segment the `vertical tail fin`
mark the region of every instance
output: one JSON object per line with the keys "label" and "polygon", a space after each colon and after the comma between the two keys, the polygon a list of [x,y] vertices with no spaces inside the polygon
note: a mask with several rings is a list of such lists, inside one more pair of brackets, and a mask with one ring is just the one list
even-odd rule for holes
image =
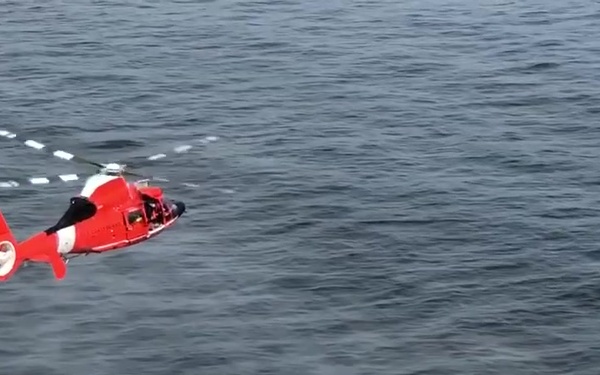
{"label": "vertical tail fin", "polygon": [[0,213],[0,281],[8,280],[16,271],[20,266],[22,262],[18,249],[18,244],[16,241],[1,212]]}

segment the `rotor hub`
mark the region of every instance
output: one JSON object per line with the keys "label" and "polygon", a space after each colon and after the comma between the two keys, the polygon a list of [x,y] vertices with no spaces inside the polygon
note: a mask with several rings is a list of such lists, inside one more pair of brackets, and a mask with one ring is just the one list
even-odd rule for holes
{"label": "rotor hub", "polygon": [[107,174],[113,175],[117,175],[122,173],[124,169],[123,166],[120,165],[116,163],[107,163],[104,168],[104,172]]}

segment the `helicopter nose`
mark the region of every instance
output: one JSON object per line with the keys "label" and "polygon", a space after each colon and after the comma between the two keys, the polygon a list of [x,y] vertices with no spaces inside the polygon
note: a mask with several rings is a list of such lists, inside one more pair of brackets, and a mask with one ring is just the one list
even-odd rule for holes
{"label": "helicopter nose", "polygon": [[186,207],[184,203],[180,201],[175,201],[172,208],[174,215],[178,217],[182,215],[185,211],[186,209]]}

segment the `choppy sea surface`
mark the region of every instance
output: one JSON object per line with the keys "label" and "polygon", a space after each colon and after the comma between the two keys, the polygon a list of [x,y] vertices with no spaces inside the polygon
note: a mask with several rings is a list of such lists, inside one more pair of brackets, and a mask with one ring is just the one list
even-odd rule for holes
{"label": "choppy sea surface", "polygon": [[[0,373],[59,375],[199,374],[362,375],[542,374],[597,375],[600,367],[600,147],[600,5],[591,1],[358,1],[166,1],[21,0],[0,3],[0,128],[100,162],[127,162],[142,173],[169,178],[165,193],[188,204],[185,216],[163,235],[127,250],[71,260],[66,279],[57,283],[45,265],[29,265],[0,287]],[[56,222],[83,184],[76,182],[0,190],[0,207],[19,240]],[[91,173],[90,168],[53,157],[9,139],[0,139],[0,180],[64,173]],[[160,151],[171,156],[153,163],[144,158]],[[172,153],[175,146],[194,145],[187,153]]]}

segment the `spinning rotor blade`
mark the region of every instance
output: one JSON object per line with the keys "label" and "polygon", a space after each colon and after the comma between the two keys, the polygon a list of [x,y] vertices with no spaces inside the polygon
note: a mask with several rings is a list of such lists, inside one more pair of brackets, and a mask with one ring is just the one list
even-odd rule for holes
{"label": "spinning rotor blade", "polygon": [[[103,170],[107,165],[96,162],[62,150],[56,150],[49,148],[44,144],[34,140],[21,138],[15,133],[0,129],[0,137],[11,139],[22,142],[25,146],[48,153],[58,158],[65,160],[78,162],[78,163],[90,165]],[[129,176],[140,178],[144,178],[143,175],[125,170],[123,170],[122,173]]]}
{"label": "spinning rotor blade", "polygon": [[[190,143],[173,147],[170,153],[158,153],[147,157],[144,159],[152,162],[163,159],[168,158],[175,154],[183,154],[197,148],[219,140],[219,137],[215,136],[207,136],[205,137]],[[178,182],[183,186],[195,188],[199,188],[201,186],[198,184],[191,183],[185,182]],[[149,180],[154,181],[167,182],[171,182],[167,179],[154,177],[149,178]]]}
{"label": "spinning rotor blade", "polygon": [[172,157],[173,154],[181,154],[186,153],[200,146],[209,144],[209,143],[217,141],[219,138],[215,136],[207,136],[203,138],[186,144],[177,146],[172,148],[172,150],[168,154],[164,153],[159,153],[148,156],[144,158],[145,160],[152,161],[162,160],[163,159]]}
{"label": "spinning rotor blade", "polygon": [[[63,160],[72,161],[93,166],[99,169],[105,169],[111,164],[102,164],[59,149],[52,149],[40,142],[19,136],[15,133],[0,128],[0,137],[17,141],[26,146],[37,150],[45,152]],[[6,188],[17,187],[23,185],[33,185],[48,184],[58,182],[67,182],[81,180],[85,180],[85,176],[74,174],[66,174],[62,175],[13,179],[2,181],[0,179],[0,188]],[[218,137],[212,136],[207,136],[195,142],[188,144],[176,146],[172,150],[173,154],[181,154],[189,151],[200,145],[205,145],[211,142],[218,140]],[[120,174],[135,177],[144,180],[162,182],[171,182],[167,179],[153,176],[149,176],[129,171],[125,169],[126,164],[121,166]],[[168,157],[172,154],[158,153],[144,158],[145,160],[152,161],[160,160]],[[180,183],[184,186],[191,187],[199,187],[199,185],[190,183]]]}
{"label": "spinning rotor blade", "polygon": [[[0,180],[0,189],[5,188],[18,188],[18,187],[31,185],[32,186],[54,184],[59,182],[62,183],[67,183],[75,181],[85,181],[89,177],[78,174],[60,174],[62,175],[46,176],[40,176],[25,178],[18,178],[6,180]],[[165,182],[169,182],[169,180],[160,178],[146,178],[142,180]],[[191,187],[199,187],[199,185],[190,183],[180,183],[184,186]]]}
{"label": "spinning rotor blade", "polygon": [[65,175],[46,176],[23,178],[12,179],[8,180],[0,181],[0,188],[15,188],[24,185],[41,185],[52,184],[60,181],[64,183],[68,182],[81,180],[85,180],[85,177],[77,174],[63,174]]}
{"label": "spinning rotor blade", "polygon": [[98,168],[104,168],[105,165],[92,161],[86,159],[62,150],[53,150],[48,148],[42,143],[29,139],[24,139],[20,137],[16,134],[5,130],[0,130],[0,137],[11,139],[22,142],[26,146],[37,150],[44,151],[51,154],[56,157],[65,160],[72,160],[77,162],[94,166]]}
{"label": "spinning rotor blade", "polygon": [[[0,129],[0,137],[2,137],[20,142],[26,146],[38,150],[43,151],[63,160],[71,160],[77,162],[94,166],[101,169],[107,165],[99,163],[62,150],[56,150],[49,148],[44,144],[35,140],[27,139],[19,136],[15,133],[6,130]],[[175,154],[180,154],[185,153],[198,146],[199,145],[205,145],[211,142],[217,141],[219,138],[215,136],[207,136],[197,141],[189,144],[180,145],[173,148],[172,151]],[[170,157],[171,154],[158,153],[144,158],[150,161],[154,161]],[[126,172],[133,176],[144,177],[131,172]]]}
{"label": "spinning rotor blade", "polygon": [[[43,143],[30,139],[25,139],[12,132],[6,130],[0,129],[0,137],[15,140],[20,142],[26,146],[38,150],[43,151],[61,159],[90,165],[103,170],[107,165],[96,162],[62,150],[56,150],[49,148]],[[124,170],[121,172],[125,175],[141,178],[146,176],[133,172]]]}

